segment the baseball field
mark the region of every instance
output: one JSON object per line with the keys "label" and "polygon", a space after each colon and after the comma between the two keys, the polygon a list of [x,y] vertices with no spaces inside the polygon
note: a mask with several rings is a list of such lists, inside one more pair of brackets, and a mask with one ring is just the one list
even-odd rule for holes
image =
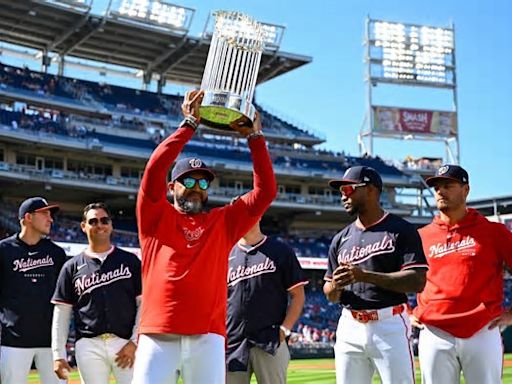
{"label": "baseball field", "polygon": [[[294,360],[290,363],[288,375],[288,384],[335,384],[334,360],[330,359],[317,359],[313,360]],[[512,384],[512,354],[505,355],[505,362],[503,376],[503,383],[508,384]],[[69,384],[79,384],[78,372],[72,372]],[[38,375],[34,373],[30,376],[29,383],[39,383]],[[417,379],[417,383],[420,383],[419,369],[417,369],[416,375]],[[380,383],[379,377],[375,377],[373,383]],[[251,383],[257,384],[254,377]],[[112,379],[110,383],[116,383]],[[460,383],[464,383],[463,379]]]}

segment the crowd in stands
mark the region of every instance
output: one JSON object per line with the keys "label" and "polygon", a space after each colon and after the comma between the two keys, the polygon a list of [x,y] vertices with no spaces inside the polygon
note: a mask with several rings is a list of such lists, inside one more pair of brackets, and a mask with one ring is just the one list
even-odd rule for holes
{"label": "crowd in stands", "polygon": [[[74,138],[95,140],[102,144],[122,145],[139,148],[153,149],[177,125],[162,123],[161,127],[152,127],[144,115],[158,114],[165,117],[171,116],[180,117],[182,97],[175,95],[165,95],[106,84],[68,78],[32,71],[27,68],[19,68],[0,64],[0,89],[21,90],[34,92],[37,96],[66,98],[85,103],[90,103],[110,111],[117,111],[104,119],[67,114],[60,112],[29,109],[14,110],[5,105],[0,111],[0,123],[13,129],[24,129],[51,134],[67,135]],[[393,176],[403,176],[396,167],[390,166],[377,157],[352,157],[328,151],[315,149],[294,143],[292,138],[289,144],[272,144],[273,153],[282,153],[273,159],[276,166],[302,171],[323,172],[338,172],[356,164],[369,165],[381,172]],[[248,161],[249,157],[246,144],[234,139],[225,151],[226,141],[221,146],[218,140],[208,138],[208,135],[197,135],[187,147],[190,151],[200,156],[220,158],[224,157],[230,160]],[[308,133],[265,111],[260,109],[266,132],[281,133],[284,138],[307,136]],[[108,133],[108,129],[100,132],[95,129],[100,126],[149,133],[145,139],[128,135]],[[310,155],[301,158],[300,153]],[[206,145],[194,145],[199,142]]]}
{"label": "crowd in stands", "polygon": [[302,316],[294,327],[294,337],[292,337],[290,343],[296,347],[310,345],[315,343],[330,344],[334,344],[335,338],[335,333],[339,317],[341,312],[339,305],[328,302],[322,291],[323,282],[310,281],[306,288],[306,301],[304,307]]}
{"label": "crowd in stands", "polygon": [[[37,72],[29,70],[27,67],[19,68],[0,63],[0,89],[9,90],[19,90],[32,92],[39,97],[68,99],[69,101],[117,113],[146,117],[157,116],[165,118],[169,116],[181,116],[181,110],[182,96],[162,94],[89,81],[70,78]],[[315,136],[261,109],[261,111],[265,126],[276,133],[280,133],[286,137],[298,137],[315,138]]]}
{"label": "crowd in stands", "polygon": [[411,156],[407,156],[402,163],[402,167],[411,170],[419,170],[434,171],[438,169],[442,164],[442,158],[430,158],[424,157],[415,159]]}

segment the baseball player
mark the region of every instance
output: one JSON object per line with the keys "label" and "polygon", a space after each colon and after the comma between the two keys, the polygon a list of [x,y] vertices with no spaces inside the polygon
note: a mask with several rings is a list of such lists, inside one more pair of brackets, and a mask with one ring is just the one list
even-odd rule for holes
{"label": "baseball player", "polygon": [[418,233],[410,223],[382,209],[379,200],[383,185],[381,177],[374,169],[364,166],[355,166],[348,169],[340,180],[330,180],[329,185],[340,192],[343,204],[348,213],[358,218],[334,236],[329,250],[328,267],[325,277],[324,292],[330,301],[340,303],[342,310],[337,331],[337,340],[334,348],[337,384],[370,383],[376,367],[383,384],[415,383],[413,357],[410,343],[411,329],[405,310],[407,299],[406,292],[418,292],[424,287],[427,265]]}
{"label": "baseball player", "polygon": [[253,372],[259,384],[286,384],[287,370],[290,356],[286,340],[291,334],[291,330],[301,314],[305,300],[304,285],[308,283],[294,252],[289,246],[273,238],[269,238],[262,233],[258,222],[233,248],[229,256],[229,266],[227,278],[228,289],[227,346],[227,384],[249,384]]}
{"label": "baseball player", "polygon": [[[199,107],[204,95],[203,91],[187,92],[182,108],[185,119],[178,129],[158,146],[148,161],[142,180],[137,202],[137,216],[142,255],[143,295],[139,343],[133,380],[138,384],[154,384],[176,382],[177,370],[181,372],[185,384],[198,383],[225,384],[225,350],[227,289],[226,280],[229,253],[234,244],[256,223],[271,203],[276,194],[276,184],[269,155],[261,129],[260,119],[258,114],[252,127],[233,125],[247,139],[253,161],[254,171],[254,189],[228,205],[210,210],[205,209],[209,187],[215,176],[200,158],[187,158],[179,160],[172,170],[170,183],[165,182],[168,170],[184,146],[193,137],[199,121]],[[173,205],[166,200],[168,191],[174,196]]]}
{"label": "baseball player", "polygon": [[59,209],[57,205],[50,205],[43,197],[33,197],[26,200],[20,205],[18,213],[21,229],[19,233],[0,241],[0,322],[2,330],[0,352],[0,381],[4,383],[26,383],[33,360],[39,373],[42,384],[54,384],[59,382],[52,369],[53,365],[50,344],[53,307],[50,301],[56,282],[58,274],[66,258],[65,251],[48,239],[54,215]]}
{"label": "baseball player", "polygon": [[437,170],[436,175],[426,180],[427,184],[433,188],[439,215],[434,218],[433,222],[419,230],[429,267],[425,290],[418,295],[418,304],[411,319],[412,324],[421,328],[419,340],[419,355],[423,383],[428,384],[436,383],[453,384],[460,382],[461,370],[467,384],[488,384],[501,382],[503,362],[503,350],[499,327],[512,324],[512,312],[503,310],[503,264],[512,267],[512,235],[503,224],[489,221],[475,210],[466,207],[466,199],[470,191],[468,173],[458,165],[444,165]]}
{"label": "baseball player", "polygon": [[84,208],[81,227],[88,239],[88,246],[83,252],[66,262],[60,274],[52,301],[55,305],[52,329],[52,348],[54,359],[54,369],[59,378],[66,379],[70,369],[66,359],[65,348],[70,322],[71,312],[73,312],[76,333],[75,354],[77,364],[83,384],[108,384],[110,373],[114,374],[117,384],[131,384],[135,356],[139,308],[141,295],[141,264],[136,255],[122,250],[111,244],[112,220],[108,207],[103,203],[91,203]]}

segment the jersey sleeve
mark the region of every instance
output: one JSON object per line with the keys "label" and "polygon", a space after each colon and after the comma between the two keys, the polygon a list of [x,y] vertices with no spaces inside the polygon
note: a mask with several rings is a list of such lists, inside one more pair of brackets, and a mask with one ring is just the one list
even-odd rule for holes
{"label": "jersey sleeve", "polygon": [[422,244],[421,238],[418,232],[412,225],[408,225],[406,230],[402,231],[399,235],[399,239],[403,251],[402,256],[402,264],[400,269],[403,270],[414,268],[428,268],[428,263],[427,263]]}
{"label": "jersey sleeve", "polygon": [[61,304],[74,305],[78,300],[75,290],[73,288],[74,260],[68,260],[64,265],[61,270],[58,277],[56,286],[54,294],[51,300],[52,303],[57,304]]}
{"label": "jersey sleeve", "polygon": [[184,146],[193,136],[194,130],[186,127],[182,127],[177,130],[165,140],[159,144],[150,157],[146,165],[137,197],[136,212],[139,233],[144,234],[153,234],[162,214],[162,206],[167,203],[167,175],[172,164],[176,159]]}
{"label": "jersey sleeve", "polygon": [[330,246],[328,254],[328,257],[327,270],[324,277],[324,280],[329,281],[333,280],[332,279],[333,273],[339,265],[337,255],[337,248],[338,240],[339,236],[338,235],[333,238],[333,239]]}
{"label": "jersey sleeve", "polygon": [[67,259],[67,256],[65,251],[59,246],[55,244],[56,251],[57,257],[56,256],[57,263],[56,267],[58,272],[60,272]]}
{"label": "jersey sleeve", "polygon": [[254,188],[249,192],[240,197],[233,203],[226,207],[226,222],[230,229],[228,232],[231,237],[231,241],[236,242],[257,222],[271,204],[277,193],[277,187],[270,157],[264,138],[260,137],[249,141],[253,166],[253,180]]}
{"label": "jersey sleeve", "polygon": [[4,285],[1,283],[5,281],[4,272],[4,253],[3,249],[4,247],[2,243],[0,243],[0,299],[1,297],[3,292],[2,291],[2,286]]}
{"label": "jersey sleeve", "polygon": [[140,296],[142,293],[142,284],[141,277],[142,279],[141,268],[141,262],[137,256],[133,254],[134,261],[133,274],[134,274],[133,278],[134,290],[136,297]]}
{"label": "jersey sleeve", "polygon": [[283,264],[283,284],[286,289],[290,290],[300,285],[304,285],[308,284],[308,280],[296,256],[294,251],[289,245],[283,244],[285,246],[282,251],[286,256],[286,258]]}

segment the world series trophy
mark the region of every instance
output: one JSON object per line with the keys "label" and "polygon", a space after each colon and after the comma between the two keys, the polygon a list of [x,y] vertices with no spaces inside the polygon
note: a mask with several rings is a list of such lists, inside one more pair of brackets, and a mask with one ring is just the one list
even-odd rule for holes
{"label": "world series trophy", "polygon": [[233,124],[244,122],[244,125],[251,126],[255,115],[255,109],[252,103],[262,52],[264,48],[265,33],[261,24],[246,15],[239,12],[218,11],[214,13],[215,18],[215,25],[201,86],[205,93],[200,109],[201,123],[213,128],[230,131]]}

